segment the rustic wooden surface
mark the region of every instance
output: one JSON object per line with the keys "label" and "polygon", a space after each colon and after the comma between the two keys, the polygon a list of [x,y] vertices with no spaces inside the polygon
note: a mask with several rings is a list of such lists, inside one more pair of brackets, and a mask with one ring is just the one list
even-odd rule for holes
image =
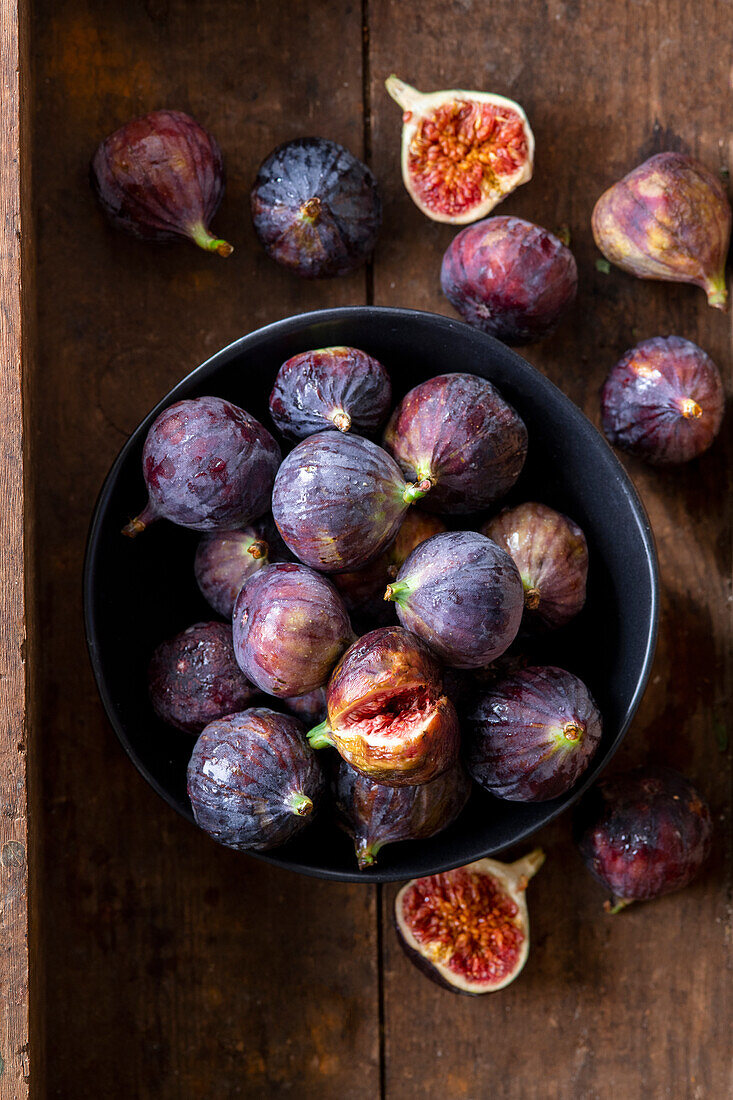
{"label": "rustic wooden surface", "polygon": [[[501,208],[553,228],[568,225],[582,280],[578,303],[558,333],[526,354],[596,419],[603,374],[627,347],[642,337],[677,331],[705,346],[731,380],[730,318],[707,309],[701,292],[597,272],[589,222],[593,201],[606,185],[655,150],[685,148],[716,169],[731,160],[727,2],[548,0],[428,0],[292,3],[224,0],[34,0],[34,186],[38,247],[38,363],[31,376],[30,434],[39,566],[31,580],[41,626],[34,675],[41,785],[35,801],[42,873],[42,972],[34,986],[47,1038],[32,1054],[46,1070],[49,1097],[251,1097],[396,1098],[719,1098],[730,1094],[730,873],[731,758],[725,742],[730,702],[731,437],[729,420],[711,455],[679,472],[653,472],[628,464],[649,509],[659,543],[663,588],[660,640],[652,683],[614,767],[650,759],[667,761],[697,780],[713,805],[718,834],[711,862],[690,890],[610,919],[601,913],[602,892],[582,870],[563,818],[538,837],[550,857],[530,894],[534,949],[522,979],[496,998],[455,998],[424,981],[398,953],[390,925],[394,890],[318,883],[215,848],[164,806],[128,765],[105,720],[87,663],[81,627],[80,576],[86,526],[101,480],[128,431],[180,375],[228,341],[256,326],[303,309],[368,301],[451,312],[438,292],[439,262],[452,231],[424,220],[404,193],[398,174],[399,111],[382,90],[391,70],[422,87],[475,86],[514,96],[527,108],[538,142],[536,177]],[[256,165],[278,141],[308,132],[323,134],[369,156],[384,189],[385,226],[372,270],[335,282],[304,284],[270,264],[258,250],[249,222],[246,196]],[[230,188],[215,225],[237,248],[226,262],[182,245],[148,246],[117,235],[103,224],[86,184],[87,161],[99,139],[130,116],[164,104],[189,110],[215,131],[225,151]],[[20,523],[18,466],[11,463],[3,484],[3,524]],[[16,444],[17,352],[2,413],[5,438]],[[5,622],[18,629],[19,599],[4,583]],[[2,541],[0,565],[4,571],[21,537],[17,524]],[[13,650],[12,682],[22,694],[22,669]]]}

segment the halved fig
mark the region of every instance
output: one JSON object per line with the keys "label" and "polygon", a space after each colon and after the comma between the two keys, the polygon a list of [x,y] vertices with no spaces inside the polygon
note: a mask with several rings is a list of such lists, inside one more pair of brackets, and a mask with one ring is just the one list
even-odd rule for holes
{"label": "halved fig", "polygon": [[529,921],[525,894],[528,882],[543,864],[545,857],[540,848],[510,865],[489,859],[482,859],[448,872],[411,880],[398,893],[395,900],[395,922],[399,940],[409,959],[424,973],[438,984],[454,992],[475,995],[499,990],[515,979],[525,964],[529,951]]}
{"label": "halved fig", "polygon": [[348,649],[334,670],[327,688],[328,719],[308,732],[308,738],[314,749],[333,745],[345,760],[365,776],[391,786],[406,786],[429,782],[449,769],[457,758],[459,747],[458,719],[453,705],[443,693],[440,666],[422,640],[400,626],[376,629],[363,636]]}
{"label": "halved fig", "polygon": [[418,208],[434,221],[465,225],[485,216],[512,191],[533,176],[534,138],[524,111],[516,102],[495,94],[455,89],[423,94],[392,74],[386,81],[387,91],[403,110],[402,153],[402,173],[405,187]]}

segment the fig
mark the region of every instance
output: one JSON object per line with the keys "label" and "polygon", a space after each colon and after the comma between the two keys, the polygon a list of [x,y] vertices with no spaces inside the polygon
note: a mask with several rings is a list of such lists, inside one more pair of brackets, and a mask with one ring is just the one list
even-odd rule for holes
{"label": "fig", "polygon": [[489,381],[471,374],[453,373],[434,377],[412,389],[395,409],[385,431],[384,446],[397,462],[408,480],[428,484],[431,488],[421,507],[431,512],[459,514],[482,510],[506,493],[515,483],[522,469],[527,451],[527,432],[523,421]]}
{"label": "fig", "polygon": [[160,414],[149,429],[143,451],[143,473],[149,495],[145,509],[122,530],[126,536],[134,537],[161,516],[182,526],[201,531],[220,531],[241,528],[266,512],[281,456],[280,448],[264,427],[244,410],[219,397],[202,397],[176,402]]}
{"label": "fig", "polygon": [[387,92],[403,110],[401,166],[405,187],[418,208],[434,221],[464,225],[485,216],[512,191],[533,177],[534,138],[524,111],[516,102],[495,94],[455,89],[424,94],[392,75],[386,81]]}
{"label": "fig", "polygon": [[377,557],[395,535],[409,504],[423,497],[431,487],[427,481],[414,485],[406,483],[396,463],[382,448],[360,436],[326,431],[308,437],[295,446],[279,468],[273,489],[272,509],[275,522],[286,545],[306,564],[325,572],[343,572],[357,570]]}
{"label": "fig", "polygon": [[524,345],[540,339],[554,330],[563,314],[574,301],[577,289],[577,267],[572,253],[556,236],[541,227],[517,217],[496,216],[486,219],[459,232],[444,254],[441,272],[441,286],[444,294],[466,322],[509,345]]}
{"label": "fig", "polygon": [[195,577],[201,593],[214,610],[226,618],[231,619],[235,599],[244,582],[259,569],[268,564],[268,545],[254,528],[248,527],[241,531],[209,532],[203,536],[197,547],[194,564]]}
{"label": "fig", "polygon": [[543,864],[545,857],[541,849],[536,849],[522,859],[508,865],[485,858],[450,871],[412,880],[402,887],[395,899],[395,923],[399,941],[409,959],[425,974],[442,987],[457,993],[476,995],[499,990],[515,979],[525,964],[529,951],[529,922],[525,895],[528,882]]}
{"label": "fig", "polygon": [[601,415],[604,433],[612,444],[637,457],[655,465],[679,464],[698,457],[710,447],[720,428],[724,411],[725,395],[717,366],[703,350],[689,340],[676,336],[650,338],[629,350],[610,372],[602,390]]}
{"label": "fig", "polygon": [[295,715],[299,719],[309,727],[316,723],[322,722],[327,717],[326,692],[323,686],[301,696],[284,698],[283,702]]}
{"label": "fig", "polygon": [[704,289],[711,307],[726,309],[725,264],[729,246],[731,225],[731,207],[721,182],[700,163],[686,155],[666,151],[651,157],[607,190],[596,203],[592,217],[592,229],[596,245],[610,262],[638,278],[691,283]]}
{"label": "fig", "polygon": [[236,597],[232,618],[234,651],[238,663],[250,680],[268,694],[282,698],[304,695],[324,685],[337,661],[354,637],[347,613],[334,587],[324,578],[305,566],[294,563],[275,563],[258,571],[246,581]]}
{"label": "fig", "polygon": [[[416,508],[408,510],[399,529],[395,538],[385,551],[386,557],[388,579],[394,579],[412,551],[419,545],[432,536],[447,531],[446,526],[440,518],[434,515],[421,512]],[[384,589],[383,585],[379,593],[381,599]]]}
{"label": "fig", "polygon": [[222,155],[216,140],[190,116],[181,111],[159,110],[129,122],[105,139],[99,146],[92,161],[90,175],[92,187],[107,217],[114,226],[138,237],[149,240],[188,238],[201,248],[225,257],[233,253],[232,245],[210,233],[209,224],[220,204],[225,187]]}
{"label": "fig", "polygon": [[344,760],[366,777],[393,786],[408,786],[429,782],[448,770],[456,762],[459,746],[459,731],[455,708],[443,693],[439,664],[422,640],[399,626],[375,629],[358,640],[347,650],[334,670],[327,687],[328,719],[308,732],[308,738],[314,749],[333,745]]}
{"label": "fig", "polygon": [[710,851],[712,828],[710,809],[690,781],[672,769],[653,764],[599,781],[582,799],[575,816],[574,829],[582,858],[594,877],[614,895],[613,903],[606,901],[605,910],[615,913],[634,901],[650,900],[685,887],[694,879]]}
{"label": "fig", "polygon": [[587,768],[600,743],[602,726],[600,714],[586,686],[573,674],[556,667],[529,666],[501,676],[475,700],[464,725],[468,738],[466,757],[469,773],[485,790],[502,799],[523,802],[539,802],[558,797],[568,791]]}
{"label": "fig", "polygon": [[212,722],[201,733],[194,747],[187,773],[188,794],[197,825],[216,841],[228,847],[241,850],[266,850],[284,843],[304,828],[312,818],[324,793],[325,781],[319,762],[305,740],[301,723],[293,717],[277,713],[267,708],[252,708]]}
{"label": "fig", "polygon": [[382,206],[376,181],[370,169],[342,146],[324,138],[301,138],[279,145],[260,166],[251,194],[251,211],[255,231],[267,254],[275,261],[307,279],[347,275],[364,263],[374,249],[381,222]]}
{"label": "fig", "polygon": [[397,579],[387,586],[384,598],[396,602],[398,618],[404,627],[421,637],[446,664],[459,668],[476,668],[484,666],[501,656],[517,635],[522,616],[524,600],[521,578],[511,557],[484,535],[471,531],[451,531],[430,537],[412,552],[398,573]]}
{"label": "fig", "polygon": [[270,413],[278,429],[287,439],[301,439],[330,427],[346,432],[353,428],[360,432],[375,430],[387,416],[391,402],[391,384],[389,376],[382,364],[364,352],[352,347],[330,347],[301,353],[289,359],[279,369],[269,401]]}
{"label": "fig", "polygon": [[578,614],[585,603],[588,562],[587,543],[582,530],[566,516],[543,504],[529,502],[504,510],[482,526],[481,531],[511,556],[519,570],[524,591],[524,624],[530,628],[553,629],[563,626]]}
{"label": "fig", "polygon": [[193,625],[157,647],[150,662],[148,673],[149,696],[154,710],[161,720],[185,732],[197,734],[211,721],[240,710],[257,694],[257,690],[242,673],[235,659],[231,625],[218,622],[201,622]]}
{"label": "fig", "polygon": [[455,821],[468,801],[472,785],[460,762],[429,783],[403,787],[391,787],[368,778],[342,760],[339,764],[334,785],[337,810],[345,829],[353,837],[358,865],[362,870],[373,865],[381,849],[387,844],[400,841],[426,839],[439,833]]}

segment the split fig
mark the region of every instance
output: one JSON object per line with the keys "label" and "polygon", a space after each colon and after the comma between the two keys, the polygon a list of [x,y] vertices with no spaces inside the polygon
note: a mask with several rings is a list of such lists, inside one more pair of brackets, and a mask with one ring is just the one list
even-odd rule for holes
{"label": "split fig", "polygon": [[247,579],[268,563],[268,545],[254,528],[248,527],[241,531],[209,532],[203,536],[197,547],[194,564],[195,577],[201,593],[214,610],[226,618],[230,619],[237,594]]}

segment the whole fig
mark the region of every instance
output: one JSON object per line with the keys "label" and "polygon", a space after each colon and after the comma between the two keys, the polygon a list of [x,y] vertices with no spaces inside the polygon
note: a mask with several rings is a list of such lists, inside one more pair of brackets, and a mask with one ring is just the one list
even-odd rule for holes
{"label": "whole fig", "polygon": [[230,619],[237,594],[248,577],[269,563],[268,554],[268,545],[254,528],[248,527],[241,531],[209,532],[203,536],[197,547],[194,564],[195,577],[200,590],[207,601],[218,613]]}

